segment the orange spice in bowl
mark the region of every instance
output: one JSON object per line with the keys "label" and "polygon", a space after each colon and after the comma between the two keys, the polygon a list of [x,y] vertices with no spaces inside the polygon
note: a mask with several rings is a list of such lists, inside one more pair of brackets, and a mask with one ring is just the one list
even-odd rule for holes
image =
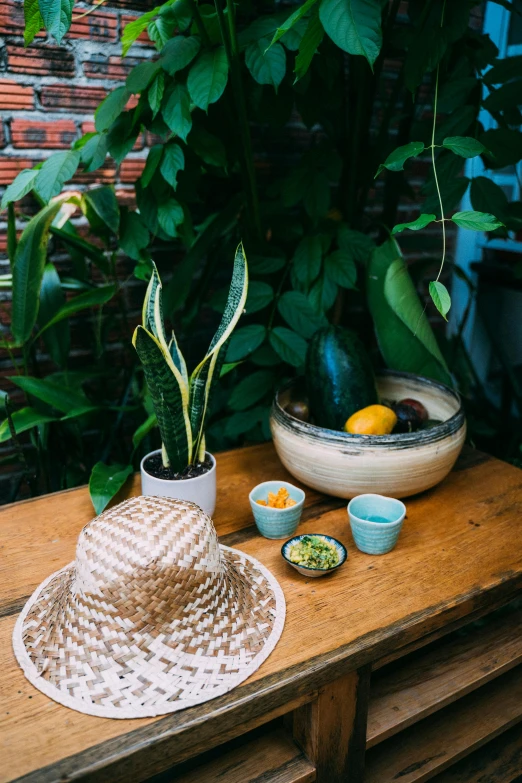
{"label": "orange spice in bowl", "polygon": [[269,491],[267,500],[261,499],[256,500],[257,504],[268,507],[282,509],[291,507],[296,505],[296,501],[290,497],[288,490],[284,487],[280,487],[277,493]]}

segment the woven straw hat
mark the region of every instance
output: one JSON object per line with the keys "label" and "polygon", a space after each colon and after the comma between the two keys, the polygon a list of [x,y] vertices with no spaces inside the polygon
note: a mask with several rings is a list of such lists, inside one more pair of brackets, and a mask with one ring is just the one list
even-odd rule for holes
{"label": "woven straw hat", "polygon": [[117,718],[149,717],[172,712],[221,696],[249,677],[271,653],[281,634],[285,617],[285,602],[280,586],[268,570],[252,557],[219,544],[212,520],[193,503],[159,497],[135,497],[105,512],[84,527],[77,542],[76,560],[44,581],[27,602],[17,622],[13,636],[14,653],[30,682],[57,702],[87,714]]}

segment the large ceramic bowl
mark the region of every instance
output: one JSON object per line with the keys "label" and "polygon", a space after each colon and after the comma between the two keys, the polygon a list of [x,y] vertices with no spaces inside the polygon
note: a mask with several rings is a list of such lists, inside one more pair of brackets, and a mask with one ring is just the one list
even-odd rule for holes
{"label": "large ceramic bowl", "polygon": [[275,447],[283,464],[291,474],[308,486],[330,495],[347,498],[366,493],[377,493],[398,498],[409,496],[433,487],[445,478],[452,468],[460,452],[465,439],[466,425],[460,398],[454,391],[444,385],[420,376],[386,370],[376,379],[380,398],[384,400],[417,399],[425,405],[431,418],[443,422],[429,429],[410,433],[381,436],[355,435],[323,428],[296,419],[284,410],[289,401],[296,398],[296,393],[292,382],[278,391],[272,407],[270,425]]}

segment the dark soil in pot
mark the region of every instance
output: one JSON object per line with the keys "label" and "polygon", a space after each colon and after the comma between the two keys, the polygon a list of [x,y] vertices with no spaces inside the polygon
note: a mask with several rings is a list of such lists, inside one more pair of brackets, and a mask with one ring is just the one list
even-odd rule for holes
{"label": "dark soil in pot", "polygon": [[183,480],[195,478],[205,474],[212,469],[213,463],[208,454],[205,460],[188,466],[185,470],[177,473],[173,472],[170,467],[164,467],[162,460],[161,452],[159,453],[150,455],[144,462],[144,468],[148,474],[156,478],[166,480]]}

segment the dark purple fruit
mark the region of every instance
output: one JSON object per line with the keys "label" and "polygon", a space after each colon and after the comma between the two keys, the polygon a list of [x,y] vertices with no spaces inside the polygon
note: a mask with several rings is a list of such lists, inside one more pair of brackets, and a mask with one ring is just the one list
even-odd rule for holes
{"label": "dark purple fruit", "polygon": [[429,416],[428,412],[424,405],[419,401],[415,399],[411,398],[406,398],[399,401],[399,404],[407,405],[411,407],[415,410],[420,421],[423,422],[428,420]]}
{"label": "dark purple fruit", "polygon": [[308,404],[304,401],[296,400],[288,403],[285,407],[285,412],[297,419],[298,419],[304,422],[308,422],[310,417],[310,412]]}

